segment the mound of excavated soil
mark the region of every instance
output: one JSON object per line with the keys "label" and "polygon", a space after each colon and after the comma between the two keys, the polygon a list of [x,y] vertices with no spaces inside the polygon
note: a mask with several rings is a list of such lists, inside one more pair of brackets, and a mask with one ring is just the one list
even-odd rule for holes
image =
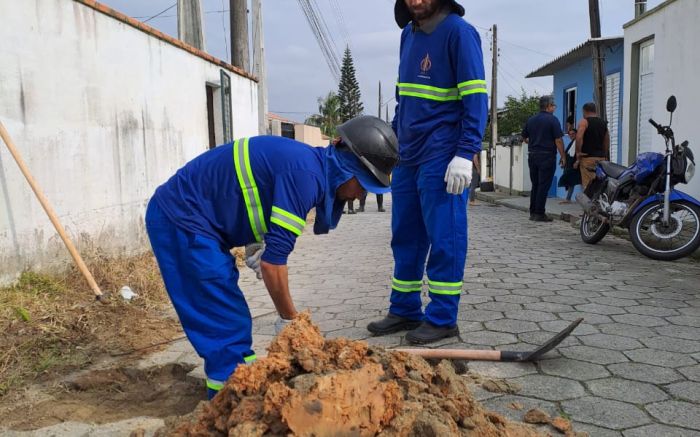
{"label": "mound of excavated soil", "polygon": [[307,314],[303,314],[277,337],[270,347],[268,356],[248,366],[239,366],[220,393],[209,403],[200,408],[186,421],[161,431],[159,435],[194,436],[347,436],[524,436],[541,436],[528,425],[509,422],[498,414],[486,411],[471,395],[466,380],[456,374],[451,363],[444,361],[433,367],[421,358],[368,346],[365,342],[343,339],[325,340]]}

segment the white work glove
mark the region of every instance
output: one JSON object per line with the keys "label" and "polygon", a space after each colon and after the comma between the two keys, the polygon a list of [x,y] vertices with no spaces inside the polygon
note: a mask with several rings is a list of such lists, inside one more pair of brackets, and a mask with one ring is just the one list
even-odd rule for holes
{"label": "white work glove", "polygon": [[284,319],[280,316],[279,315],[275,322],[274,327],[275,335],[279,335],[284,328],[289,325],[292,321],[293,320],[290,320]]}
{"label": "white work glove", "polygon": [[245,246],[245,262],[247,266],[251,269],[255,271],[257,279],[262,279],[262,274],[260,265],[261,261],[261,257],[264,251],[265,247],[264,242],[262,243],[252,243]]}
{"label": "white work glove", "polygon": [[473,168],[472,161],[458,156],[455,156],[448,166],[444,180],[447,184],[446,191],[451,194],[457,195],[461,195],[466,188],[470,186],[472,178],[472,172]]}

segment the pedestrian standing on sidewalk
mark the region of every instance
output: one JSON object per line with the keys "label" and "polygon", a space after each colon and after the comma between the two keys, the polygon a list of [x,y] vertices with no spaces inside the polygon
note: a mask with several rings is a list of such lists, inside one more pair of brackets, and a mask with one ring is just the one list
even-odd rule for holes
{"label": "pedestrian standing on sidewalk", "polygon": [[477,205],[476,196],[476,190],[480,185],[480,178],[481,180],[480,173],[481,168],[480,165],[480,157],[479,153],[474,155],[473,164],[474,172],[470,186],[469,193],[469,205]]}
{"label": "pedestrian standing on sidewalk", "polygon": [[574,155],[569,154],[569,151],[575,143],[577,130],[567,120],[567,126],[569,126],[568,134],[570,142],[566,149],[566,161],[563,174],[559,180],[558,186],[566,188],[567,192],[566,198],[564,201],[560,201],[559,204],[571,204],[574,191],[576,186],[581,184],[581,175],[578,169],[574,168],[574,164],[576,160],[574,151]]}
{"label": "pedestrian standing on sidewalk", "polygon": [[[397,0],[395,4],[395,20],[402,30],[396,112],[392,125],[399,139],[400,163],[392,175],[392,249],[395,263],[389,312],[385,318],[371,323],[366,328],[377,336],[409,329],[406,338],[410,343],[424,344],[459,335],[457,319],[467,248],[467,191],[472,179],[473,157],[480,152],[487,116],[487,91],[480,37],[477,31],[463,19],[464,8],[453,0]],[[430,302],[423,313],[421,298],[423,278],[426,272]]]}
{"label": "pedestrian standing on sidewalk", "polygon": [[167,290],[187,337],[204,361],[209,396],[213,397],[237,366],[255,360],[256,356],[252,349],[252,320],[246,300],[238,284],[239,273],[229,249],[246,245],[246,263],[263,280],[278,313],[275,332],[286,325],[297,313],[289,290],[287,260],[306,224],[306,216],[313,207],[316,211],[314,234],[325,234],[338,225],[345,201],[361,197],[362,189],[374,192],[386,192],[390,183],[390,174],[398,159],[397,140],[390,126],[377,117],[363,116],[352,119],[337,128],[340,138],[327,148],[317,148],[282,137],[262,136],[239,140],[210,150],[195,158],[157,189],[149,203],[146,214],[146,229]]}
{"label": "pedestrian standing on sidewalk", "polygon": [[576,140],[576,161],[574,168],[580,169],[582,186],[584,190],[595,177],[595,168],[598,161],[609,159],[610,137],[607,122],[597,116],[597,108],[595,103],[590,102],[583,105],[583,112],[584,118],[579,122]]}
{"label": "pedestrian standing on sidewalk", "polygon": [[[365,212],[366,200],[369,194],[365,191],[359,199],[359,207],[357,212]],[[378,212],[385,212],[385,209],[383,207],[383,194],[376,194],[378,208]],[[348,201],[348,211],[353,211],[349,213],[354,215],[355,211],[353,207],[354,201]]]}
{"label": "pedestrian standing on sidewalk", "polygon": [[540,112],[528,120],[522,133],[522,137],[528,145],[528,162],[531,182],[530,209],[530,220],[541,222],[549,222],[553,220],[546,215],[546,206],[547,196],[552,183],[556,168],[556,156],[558,151],[560,155],[560,166],[564,167],[566,156],[562,139],[563,135],[560,123],[553,113],[556,108],[553,98],[549,96],[542,96],[539,102]]}

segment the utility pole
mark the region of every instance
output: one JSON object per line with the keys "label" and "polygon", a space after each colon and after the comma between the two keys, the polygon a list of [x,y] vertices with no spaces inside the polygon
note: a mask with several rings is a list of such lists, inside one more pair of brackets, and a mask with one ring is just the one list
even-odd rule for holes
{"label": "utility pole", "polygon": [[178,0],[177,12],[178,20],[178,39],[200,50],[205,51],[205,42],[202,15],[202,9],[201,0]]}
{"label": "utility pole", "polygon": [[232,65],[240,68],[247,72],[250,72],[250,54],[249,50],[248,29],[247,0],[230,0],[230,15],[231,37],[231,55]]}
{"label": "utility pole", "polygon": [[592,48],[594,95],[595,101],[598,111],[598,116],[606,121],[605,90],[604,65],[603,54],[600,41],[601,35],[600,10],[599,5],[599,0],[589,0],[589,11]]}
{"label": "utility pole", "polygon": [[492,77],[491,82],[492,86],[491,93],[491,137],[488,151],[487,152],[487,177],[491,178],[493,177],[492,158],[497,143],[498,131],[497,106],[497,87],[498,65],[498,50],[497,25],[494,24],[492,28],[493,33],[492,50],[493,54],[492,63]]}
{"label": "utility pole", "polygon": [[380,118],[381,120],[382,114],[382,100],[383,102],[382,94],[382,90],[381,81],[379,81],[378,94],[378,118]]}
{"label": "utility pole", "polygon": [[388,105],[387,103],[385,110],[385,121],[388,123],[390,123],[389,116],[389,112]]}
{"label": "utility pole", "polygon": [[262,8],[262,0],[252,0],[253,32],[253,73],[258,79],[258,104],[259,126],[259,134],[263,135],[267,134],[268,126],[267,116],[268,108],[268,96],[266,72],[265,61],[264,38],[263,13]]}

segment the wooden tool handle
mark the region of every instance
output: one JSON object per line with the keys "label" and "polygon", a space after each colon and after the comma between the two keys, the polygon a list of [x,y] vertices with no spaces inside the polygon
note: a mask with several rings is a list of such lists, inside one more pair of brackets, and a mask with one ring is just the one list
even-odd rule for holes
{"label": "wooden tool handle", "polygon": [[84,276],[93,292],[99,299],[103,294],[86,265],[62,226],[51,206],[27,167],[4,126],[0,121],[0,135],[31,187],[36,196],[65,245],[73,259]]}
{"label": "wooden tool handle", "polygon": [[429,359],[449,359],[468,360],[491,361],[501,361],[501,351],[489,350],[450,349],[424,349],[416,348],[414,349],[391,349],[392,351],[403,352]]}

